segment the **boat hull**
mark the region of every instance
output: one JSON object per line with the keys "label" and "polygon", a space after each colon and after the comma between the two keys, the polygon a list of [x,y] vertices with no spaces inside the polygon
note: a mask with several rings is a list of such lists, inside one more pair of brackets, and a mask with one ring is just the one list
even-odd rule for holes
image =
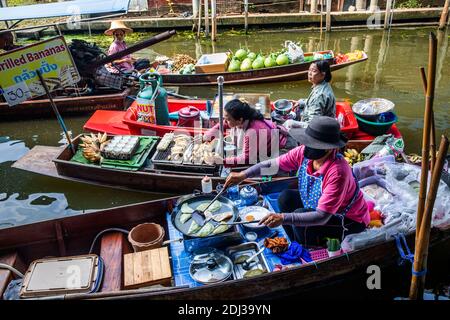
{"label": "boat hull", "polygon": [[[98,95],[75,97],[57,97],[53,99],[57,107],[60,114],[65,115],[73,115],[87,113],[99,110],[124,110],[126,103],[126,98],[130,93],[130,89],[125,89],[124,91],[117,93],[113,93]],[[42,99],[40,100],[32,100],[26,101],[11,108],[7,103],[0,103],[0,120],[25,119],[55,116],[52,108],[48,99]]]}
{"label": "boat hull", "polygon": [[[162,74],[163,83],[166,85],[181,86],[206,86],[217,85],[217,76],[224,76],[224,82],[226,85],[241,84],[250,84],[276,82],[292,81],[307,80],[309,66],[312,62],[308,63],[295,64],[247,71],[230,72],[216,73],[194,74],[189,75],[171,74]],[[338,64],[334,64],[334,59],[328,59],[330,66],[332,72],[360,62],[366,61],[368,58],[365,53],[361,59]]]}

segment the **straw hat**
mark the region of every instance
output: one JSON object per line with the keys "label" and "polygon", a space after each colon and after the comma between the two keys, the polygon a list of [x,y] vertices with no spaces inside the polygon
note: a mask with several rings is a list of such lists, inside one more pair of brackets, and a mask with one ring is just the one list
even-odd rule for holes
{"label": "straw hat", "polygon": [[111,22],[111,25],[109,29],[104,32],[106,36],[107,35],[109,36],[113,35],[114,31],[119,30],[123,30],[126,34],[134,32],[133,31],[133,30],[125,25],[122,21],[118,20],[115,20]]}

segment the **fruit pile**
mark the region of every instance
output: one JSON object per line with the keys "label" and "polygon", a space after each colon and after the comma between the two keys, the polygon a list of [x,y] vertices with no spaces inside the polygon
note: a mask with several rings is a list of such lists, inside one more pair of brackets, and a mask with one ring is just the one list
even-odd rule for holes
{"label": "fruit pile", "polygon": [[79,144],[79,147],[82,148],[82,153],[84,157],[89,161],[95,163],[100,162],[102,158],[101,151],[104,147],[107,142],[107,134],[105,133],[102,135],[101,133],[95,134],[91,133],[90,135],[85,135],[80,138],[83,143]]}
{"label": "fruit pile", "polygon": [[280,51],[266,55],[262,54],[261,52],[258,54],[247,49],[240,48],[240,49],[230,56],[231,61],[227,70],[231,72],[240,71],[246,71],[265,68],[286,65],[291,63],[285,49],[283,49]]}
{"label": "fruit pile", "polygon": [[346,149],[348,150],[344,151],[344,157],[345,159],[349,164],[351,166],[356,163],[359,162],[364,161],[364,155],[360,153],[355,149]]}
{"label": "fruit pile", "polygon": [[194,65],[196,62],[196,60],[188,55],[184,54],[177,54],[171,59],[173,60],[172,71],[175,72],[176,72],[180,70],[186,66],[184,65],[188,65],[190,64]]}

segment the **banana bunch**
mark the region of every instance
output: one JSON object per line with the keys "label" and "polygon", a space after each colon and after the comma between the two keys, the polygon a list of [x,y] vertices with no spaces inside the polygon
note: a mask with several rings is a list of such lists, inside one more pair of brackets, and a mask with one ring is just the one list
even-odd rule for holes
{"label": "banana bunch", "polygon": [[107,134],[105,133],[102,135],[101,133],[95,134],[91,133],[90,135],[85,135],[79,139],[84,143],[78,144],[82,149],[83,156],[91,162],[96,163],[100,162],[102,158],[101,153],[103,149],[107,142]]}
{"label": "banana bunch", "polygon": [[360,153],[355,149],[346,149],[348,150],[344,151],[344,157],[345,159],[351,166],[356,163],[364,160],[364,155]]}
{"label": "banana bunch", "polygon": [[418,164],[417,165],[421,164],[422,158],[422,157],[417,154],[413,153],[410,154],[406,156],[408,160],[409,161],[414,164]]}

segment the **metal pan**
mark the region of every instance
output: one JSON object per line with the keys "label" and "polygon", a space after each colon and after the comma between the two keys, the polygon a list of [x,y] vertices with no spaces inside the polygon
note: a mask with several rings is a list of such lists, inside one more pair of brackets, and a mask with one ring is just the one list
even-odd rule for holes
{"label": "metal pan", "polygon": [[[202,203],[208,203],[216,196],[213,194],[202,194],[198,195],[193,195],[187,196],[180,198],[175,207],[171,215],[171,220],[174,227],[180,232],[184,235],[190,237],[200,237],[196,235],[192,235],[188,233],[190,227],[193,221],[192,217],[184,223],[181,222],[180,219],[182,213],[181,210],[182,205],[186,203],[194,210]],[[239,211],[231,200],[220,195],[217,200],[221,203],[221,207],[219,211],[214,212],[214,215],[227,212],[232,212],[232,217],[225,222],[235,222],[239,217]],[[213,224],[216,228],[220,223],[213,220],[208,221]],[[227,229],[224,229],[222,233],[227,231],[233,225],[229,225]],[[209,237],[213,235],[211,234],[204,237]]]}

